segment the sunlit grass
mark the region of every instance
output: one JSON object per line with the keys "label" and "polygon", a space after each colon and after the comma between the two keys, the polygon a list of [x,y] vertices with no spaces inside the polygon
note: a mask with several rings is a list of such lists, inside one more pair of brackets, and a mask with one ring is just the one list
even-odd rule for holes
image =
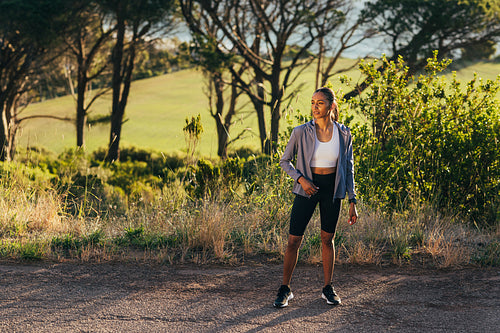
{"label": "sunlit grass", "polygon": [[[125,116],[126,121],[123,126],[122,143],[160,150],[166,153],[185,149],[184,135],[182,129],[185,124],[185,118],[199,113],[205,130],[202,136],[199,149],[202,156],[216,156],[217,140],[214,120],[209,112],[205,95],[204,79],[201,71],[191,69],[133,82]],[[24,123],[19,140],[19,147],[40,146],[57,153],[76,145],[75,125],[72,123],[49,119],[34,119]],[[242,108],[234,120],[234,124],[230,132],[233,137],[246,129],[244,137],[236,143],[234,147],[249,146],[257,149],[259,145],[257,122],[251,104],[242,98]],[[71,95],[30,105],[22,115],[47,114],[74,118],[75,103]],[[314,66],[302,73],[294,86],[304,85],[301,91],[284,113],[299,109],[304,114],[308,113],[310,95],[314,88]],[[471,79],[475,71],[484,79],[494,79],[500,72],[500,64],[491,62],[479,62],[458,70],[457,77],[464,82]],[[92,151],[109,143],[109,125],[95,125],[86,130],[86,150]],[[110,95],[101,98],[94,105],[90,113],[90,117],[109,114],[111,107]],[[352,78],[353,85],[362,79],[356,68],[344,74]],[[345,92],[349,88],[341,86],[338,74],[332,78],[331,82],[336,90],[341,89]],[[354,60],[342,58],[337,68],[347,68]]]}
{"label": "sunlit grass", "polygon": [[[77,216],[66,213],[64,198],[51,189],[37,186],[36,182],[24,183],[22,170],[11,171],[9,179],[0,177],[0,257],[21,260],[75,260],[85,262],[98,262],[115,260],[156,262],[164,264],[187,263],[214,263],[239,264],[249,261],[267,261],[280,262],[283,257],[288,234],[289,216],[293,199],[286,177],[271,160],[267,165],[259,166],[258,174],[264,181],[260,183],[262,187],[251,194],[245,194],[244,185],[228,198],[223,182],[210,196],[198,199],[189,196],[180,182],[175,181],[163,188],[151,189],[135,196],[135,201],[128,201],[126,214],[114,213],[95,216]],[[446,216],[427,206],[412,206],[404,211],[385,213],[361,200],[358,205],[360,216],[358,222],[352,226],[347,224],[347,203],[343,205],[335,239],[337,251],[337,263],[353,265],[411,265],[440,268],[455,268],[473,265],[494,266],[499,264],[498,228],[490,230],[471,227],[457,216]],[[321,242],[319,236],[320,221],[317,211],[306,231],[299,258],[301,263],[317,264],[321,262]]]}

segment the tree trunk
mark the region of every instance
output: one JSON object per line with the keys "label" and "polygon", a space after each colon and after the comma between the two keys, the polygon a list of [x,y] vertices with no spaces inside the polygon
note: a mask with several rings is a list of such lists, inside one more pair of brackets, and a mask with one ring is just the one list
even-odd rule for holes
{"label": "tree trunk", "polygon": [[[230,133],[229,132],[229,129],[231,125],[232,119],[236,112],[236,107],[237,101],[239,94],[238,89],[234,83],[231,87],[231,93],[229,106],[228,111],[225,118],[224,119],[224,125],[226,130],[226,134]],[[227,151],[226,153],[226,158],[227,156]]]}
{"label": "tree trunk", "polygon": [[271,116],[271,147],[266,147],[266,149],[271,149],[271,151],[266,151],[267,155],[271,153],[276,152],[278,144],[279,138],[279,125],[281,116],[280,112],[281,102],[281,98],[277,99],[276,100],[273,96],[273,104]]}
{"label": "tree trunk", "polygon": [[5,107],[4,103],[0,100],[0,112],[1,116],[0,137],[0,161],[9,161],[10,159],[10,155],[8,147],[8,126]]}
{"label": "tree trunk", "polygon": [[258,126],[260,140],[261,146],[261,150],[263,153],[267,153],[269,149],[269,142],[267,132],[265,119],[264,102],[265,94],[263,86],[263,77],[256,72],[255,77],[256,84],[257,90],[257,98],[251,96],[251,99],[257,114]]}
{"label": "tree trunk", "polygon": [[224,84],[221,75],[218,73],[214,73],[212,76],[214,90],[216,99],[215,101],[216,107],[216,111],[214,117],[215,118],[218,137],[218,156],[222,158],[227,158],[227,151],[228,137],[227,130],[224,123],[222,118],[224,106],[224,98],[223,94]]}
{"label": "tree trunk", "polygon": [[84,146],[84,132],[86,124],[87,119],[87,115],[85,107],[85,94],[87,87],[88,83],[86,79],[86,74],[87,70],[84,66],[79,59],[78,70],[78,77],[77,96],[76,119],[77,145],[80,148]]}
{"label": "tree trunk", "polygon": [[16,151],[16,138],[18,127],[19,129],[18,123],[13,122],[10,127],[9,129],[8,142],[7,148],[9,161],[14,159]]}
{"label": "tree trunk", "polygon": [[117,15],[117,32],[116,43],[113,50],[112,57],[113,68],[112,85],[112,103],[111,124],[107,158],[105,159],[109,162],[113,162],[119,160],[119,144],[121,133],[121,129],[123,118],[123,114],[124,110],[121,108],[120,101],[122,81],[122,64],[124,49],[125,27],[125,21],[119,12]]}
{"label": "tree trunk", "polygon": [[121,136],[121,125],[123,116],[120,113],[116,112],[112,114],[111,121],[110,139],[108,151],[107,161],[112,163],[119,160],[119,143]]}
{"label": "tree trunk", "polygon": [[[270,153],[270,142],[267,131],[265,117],[265,106],[264,99],[265,101],[264,79],[261,73],[254,69],[255,76],[254,80],[257,91],[257,97],[253,96],[250,96],[256,112],[257,114],[258,125],[259,135],[261,147],[261,152],[268,154]],[[257,24],[255,33],[256,37],[253,46],[252,44],[252,49],[255,54],[261,54],[261,41],[262,26]]]}
{"label": "tree trunk", "polygon": [[322,81],[323,76],[322,74],[322,70],[324,54],[324,38],[320,36],[319,41],[319,47],[318,60],[315,78],[315,89],[318,89],[320,85],[320,80]]}
{"label": "tree trunk", "polygon": [[[120,66],[120,70],[123,70],[124,74],[123,76],[119,75],[121,80],[118,85],[113,87],[113,95],[114,95],[116,86],[118,88],[118,99],[113,98],[113,107],[112,109],[113,113],[111,119],[111,127],[110,142],[108,154],[108,161],[111,162],[119,160],[119,152],[120,154],[119,146],[124,114],[127,103],[131,85],[136,53],[136,31],[134,31],[131,42],[128,49],[128,58],[124,65]],[[122,55],[123,53],[123,39],[122,41]],[[116,100],[117,105],[114,104]]]}
{"label": "tree trunk", "polygon": [[275,63],[273,66],[273,73],[271,81],[271,105],[270,103],[271,111],[271,151],[265,153],[272,153],[276,152],[278,144],[279,138],[279,126],[281,115],[281,102],[283,93],[280,83],[281,64],[276,59],[281,59],[281,55],[275,55]]}
{"label": "tree trunk", "polygon": [[8,97],[6,101],[0,102],[0,106],[2,122],[2,125],[0,129],[0,161],[12,161],[14,157],[15,153],[15,142],[18,125],[15,116],[15,112],[13,111],[16,106],[18,96]]}
{"label": "tree trunk", "polygon": [[227,153],[228,137],[226,129],[224,125],[219,117],[215,117],[216,123],[216,125],[218,137],[218,148],[217,153],[220,158],[225,159],[227,158]]}

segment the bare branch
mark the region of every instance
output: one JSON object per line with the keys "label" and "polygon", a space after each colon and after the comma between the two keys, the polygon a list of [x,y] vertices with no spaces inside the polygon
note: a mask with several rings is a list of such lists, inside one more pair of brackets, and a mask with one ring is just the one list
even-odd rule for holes
{"label": "bare branch", "polygon": [[50,115],[33,115],[31,116],[27,116],[22,118],[18,118],[17,121],[18,124],[27,120],[39,118],[53,119],[57,120],[74,122],[74,119],[67,117],[61,117]]}

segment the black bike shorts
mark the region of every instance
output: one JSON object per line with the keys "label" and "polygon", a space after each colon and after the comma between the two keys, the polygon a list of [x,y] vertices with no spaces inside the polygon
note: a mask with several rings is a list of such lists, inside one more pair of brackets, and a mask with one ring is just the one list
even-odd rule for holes
{"label": "black bike shorts", "polygon": [[290,235],[303,236],[305,230],[311,218],[318,203],[320,210],[321,230],[330,233],[335,233],[341,205],[341,199],[334,199],[333,197],[335,185],[335,173],[326,175],[313,174],[313,182],[319,189],[317,193],[309,198],[299,195],[295,197],[292,209],[290,221]]}

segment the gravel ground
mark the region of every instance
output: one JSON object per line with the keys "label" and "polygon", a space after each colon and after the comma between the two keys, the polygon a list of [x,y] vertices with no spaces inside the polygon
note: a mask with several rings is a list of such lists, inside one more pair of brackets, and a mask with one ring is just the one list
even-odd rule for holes
{"label": "gravel ground", "polygon": [[369,332],[500,332],[500,268],[485,269],[469,268],[454,270],[441,270],[389,267],[336,266],[334,284],[343,304],[334,307],[327,305],[321,298],[322,271],[320,266],[298,264],[292,286],[295,297],[287,308],[277,310],[272,306],[281,278],[281,264],[246,265],[231,267],[197,266],[169,266],[134,264],[18,263],[0,263],[0,332],[285,332]]}

